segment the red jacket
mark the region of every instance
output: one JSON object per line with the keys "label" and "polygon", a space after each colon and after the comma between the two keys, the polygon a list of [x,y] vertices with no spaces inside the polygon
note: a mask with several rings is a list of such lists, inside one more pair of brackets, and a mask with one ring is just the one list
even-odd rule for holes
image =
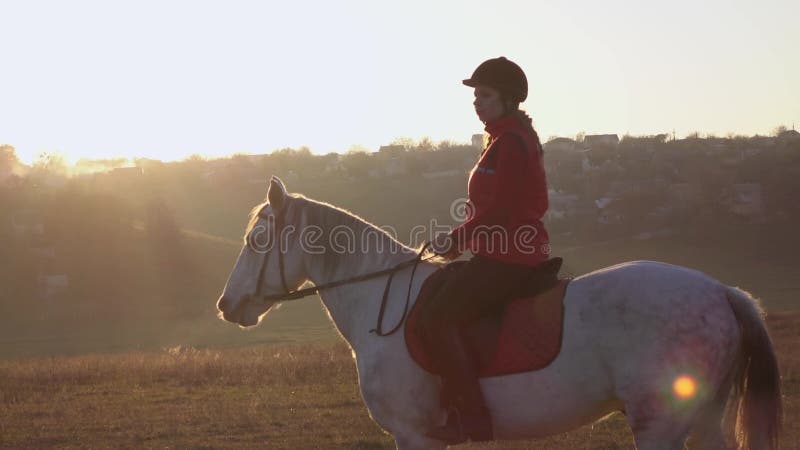
{"label": "red jacket", "polygon": [[548,207],[548,195],[543,163],[543,155],[537,139],[516,115],[510,115],[488,124],[485,129],[490,137],[490,143],[471,172],[468,184],[469,207],[467,220],[452,231],[451,235],[457,254],[469,249],[472,253],[505,262],[535,266],[550,257],[549,237],[541,221]]}

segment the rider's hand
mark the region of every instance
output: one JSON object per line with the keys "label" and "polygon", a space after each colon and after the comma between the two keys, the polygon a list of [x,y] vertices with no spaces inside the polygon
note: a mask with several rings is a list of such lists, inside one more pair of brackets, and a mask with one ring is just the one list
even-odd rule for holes
{"label": "rider's hand", "polygon": [[459,254],[452,238],[449,234],[442,233],[437,235],[431,243],[431,248],[436,255],[443,257],[446,259],[455,259]]}

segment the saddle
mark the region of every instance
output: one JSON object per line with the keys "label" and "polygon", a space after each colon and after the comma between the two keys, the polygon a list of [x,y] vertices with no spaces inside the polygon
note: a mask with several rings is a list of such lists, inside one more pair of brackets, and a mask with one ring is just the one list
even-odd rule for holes
{"label": "saddle", "polygon": [[[561,258],[553,258],[544,262],[533,270],[529,279],[508,299],[503,299],[503,307],[473,322],[464,324],[460,330],[475,361],[480,377],[498,376],[541,369],[550,364],[560,352],[563,332],[563,300],[569,280],[558,280],[557,275],[563,261]],[[439,374],[436,357],[417,333],[417,325],[424,303],[435,295],[450,275],[454,273],[464,261],[457,261],[437,270],[424,282],[416,301],[409,314],[404,331],[407,347],[412,358],[429,373]]]}

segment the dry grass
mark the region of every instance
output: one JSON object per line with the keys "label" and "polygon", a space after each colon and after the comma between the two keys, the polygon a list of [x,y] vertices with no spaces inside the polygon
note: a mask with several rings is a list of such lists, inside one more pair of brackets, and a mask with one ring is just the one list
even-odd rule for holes
{"label": "dry grass", "polygon": [[[342,344],[319,344],[311,345],[285,345],[221,351],[177,347],[164,352],[0,361],[0,448],[174,448],[371,449],[394,448],[391,440],[370,420],[359,396],[354,365],[348,349]],[[800,357],[794,349],[800,341],[800,313],[782,313],[769,320],[783,372],[786,415],[784,445],[787,450],[800,447]],[[605,421],[545,440],[463,446],[467,448],[503,449],[524,448],[551,449],[632,449],[632,437],[622,416],[615,415]]]}

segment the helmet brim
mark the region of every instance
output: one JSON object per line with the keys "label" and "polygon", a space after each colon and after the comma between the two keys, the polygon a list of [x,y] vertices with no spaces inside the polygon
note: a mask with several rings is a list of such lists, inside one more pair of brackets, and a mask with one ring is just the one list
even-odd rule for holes
{"label": "helmet brim", "polygon": [[475,80],[470,78],[471,79],[465,79],[461,82],[466,86],[471,87],[476,87],[480,84],[479,82]]}

